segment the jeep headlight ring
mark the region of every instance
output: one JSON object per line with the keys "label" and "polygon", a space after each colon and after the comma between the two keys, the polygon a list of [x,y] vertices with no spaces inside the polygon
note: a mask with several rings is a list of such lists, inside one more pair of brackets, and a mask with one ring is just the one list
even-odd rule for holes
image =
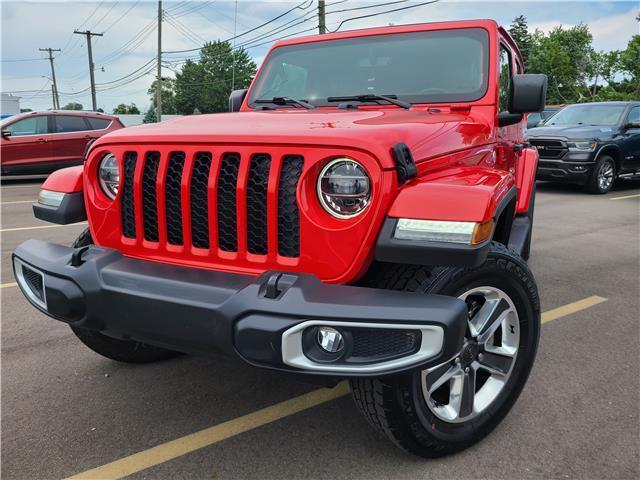
{"label": "jeep headlight ring", "polygon": [[117,160],[114,154],[108,153],[101,160],[98,167],[98,178],[101,189],[106,196],[112,200],[115,200],[118,190],[120,179],[120,168]]}
{"label": "jeep headlight ring", "polygon": [[318,178],[317,187],[317,195],[322,206],[332,216],[342,219],[348,219],[356,217],[365,211],[371,200],[371,184],[369,176],[365,168],[358,162],[349,158],[338,158],[329,162],[322,170]]}

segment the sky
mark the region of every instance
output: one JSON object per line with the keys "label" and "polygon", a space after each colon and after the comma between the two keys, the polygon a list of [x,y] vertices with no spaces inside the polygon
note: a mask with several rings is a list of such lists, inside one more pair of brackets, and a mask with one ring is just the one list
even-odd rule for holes
{"label": "sky", "polygon": [[[51,71],[47,56],[40,48],[55,48],[54,60],[61,105],[71,102],[80,102],[86,110],[91,108],[89,72],[85,37],[72,33],[76,28],[104,34],[92,40],[98,107],[109,113],[119,103],[135,103],[143,113],[149,106],[148,88],[156,75],[155,62],[157,51],[157,0],[121,1],[57,1],[39,2],[1,0],[0,91],[21,96],[21,107],[42,110],[51,108]],[[326,0],[327,26],[331,31],[339,27],[340,31],[367,27],[460,19],[491,18],[506,26],[518,15],[525,14],[531,27],[546,31],[558,25],[569,27],[581,23],[588,24],[594,38],[594,47],[598,50],[624,49],[632,35],[640,33],[636,17],[640,9],[640,1],[513,1],[445,0],[423,6],[424,0]],[[274,39],[289,35],[308,35],[317,32],[316,0],[281,1],[271,0],[205,1],[163,1],[162,50],[168,52],[198,48],[206,41],[225,40],[237,35],[236,45],[244,45],[259,66]],[[163,55],[163,77],[172,76],[186,58],[196,53],[167,53]],[[247,32],[281,15],[278,19],[261,28]],[[381,12],[385,14],[359,19],[353,18]],[[390,12],[408,6],[413,8]]]}

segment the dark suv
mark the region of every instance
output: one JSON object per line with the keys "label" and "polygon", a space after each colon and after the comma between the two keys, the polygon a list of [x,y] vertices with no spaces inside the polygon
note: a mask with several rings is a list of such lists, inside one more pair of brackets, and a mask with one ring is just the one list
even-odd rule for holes
{"label": "dark suv", "polygon": [[7,118],[2,121],[0,146],[2,154],[1,165],[2,176],[17,174],[40,174],[49,173],[59,168],[81,164],[84,153],[89,143],[107,133],[124,126],[117,117],[96,112],[74,111],[61,111],[31,112]]}
{"label": "dark suv", "polygon": [[601,194],[609,192],[617,178],[626,178],[640,176],[640,102],[604,102],[571,105],[556,113],[544,126],[528,131],[529,142],[538,150],[540,158],[536,179],[580,184],[585,186],[587,191]]}

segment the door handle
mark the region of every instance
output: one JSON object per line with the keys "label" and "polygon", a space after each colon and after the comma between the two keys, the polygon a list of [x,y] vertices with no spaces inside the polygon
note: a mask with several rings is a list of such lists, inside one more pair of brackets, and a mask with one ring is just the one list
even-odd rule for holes
{"label": "door handle", "polygon": [[48,141],[44,138],[39,138],[38,141],[40,143],[45,143]]}

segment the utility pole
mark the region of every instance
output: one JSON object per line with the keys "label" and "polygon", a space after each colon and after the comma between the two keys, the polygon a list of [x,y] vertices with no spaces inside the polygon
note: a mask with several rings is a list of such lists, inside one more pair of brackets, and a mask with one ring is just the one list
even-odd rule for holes
{"label": "utility pole", "polygon": [[60,49],[44,48],[40,48],[39,51],[43,51],[48,52],[51,69],[52,79],[53,103],[53,109],[59,109],[60,107],[55,73],[53,52],[60,52]]}
{"label": "utility pole", "polygon": [[55,110],[59,109],[59,105],[57,105],[56,98],[56,93],[54,84],[52,82],[51,86],[52,94],[52,99],[53,109]]}
{"label": "utility pole", "polygon": [[157,75],[156,98],[156,121],[160,123],[162,112],[162,100],[161,96],[162,90],[162,75],[161,71],[162,65],[161,63],[162,59],[162,52],[161,48],[162,44],[162,23],[163,19],[162,4],[162,0],[158,0],[158,10],[157,31],[158,35],[157,44]]}
{"label": "utility pole", "polygon": [[74,30],[74,34],[86,35],[86,38],[88,51],[89,69],[91,86],[92,102],[92,107],[93,111],[97,111],[96,91],[95,86],[94,70],[94,66],[92,53],[91,36],[103,36],[103,34],[94,33],[89,30],[83,31]]}
{"label": "utility pole", "polygon": [[326,27],[325,10],[325,0],[318,0],[318,8],[319,30],[319,34],[323,34],[327,33]]}

